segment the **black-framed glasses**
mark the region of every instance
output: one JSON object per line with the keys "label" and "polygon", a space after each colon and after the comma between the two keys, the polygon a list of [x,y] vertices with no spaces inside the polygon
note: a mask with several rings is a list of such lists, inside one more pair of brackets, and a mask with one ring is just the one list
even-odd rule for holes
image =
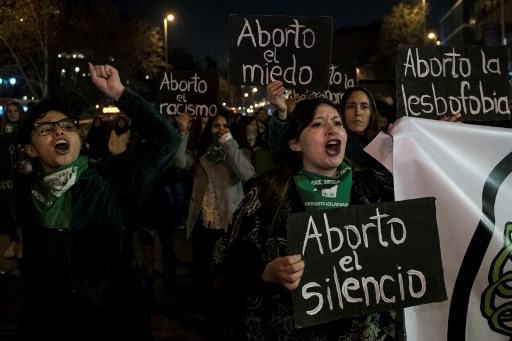
{"label": "black-framed glasses", "polygon": [[54,122],[40,122],[34,124],[34,129],[35,133],[41,136],[45,136],[53,134],[55,131],[55,126],[57,125],[64,131],[69,132],[73,132],[78,131],[78,121],[74,119],[70,118],[64,118]]}

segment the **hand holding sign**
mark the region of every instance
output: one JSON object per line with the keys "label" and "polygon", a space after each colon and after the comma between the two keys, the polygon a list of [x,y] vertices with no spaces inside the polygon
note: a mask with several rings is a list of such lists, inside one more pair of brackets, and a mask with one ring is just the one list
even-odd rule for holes
{"label": "hand holding sign", "polygon": [[452,122],[458,122],[463,123],[460,121],[461,115],[462,117],[461,113],[455,113],[451,115],[446,115],[442,116],[439,120],[441,121]]}
{"label": "hand holding sign", "polygon": [[293,92],[286,98],[286,104],[288,112],[292,112],[295,108],[295,107],[303,98],[302,96]]}
{"label": "hand holding sign", "polygon": [[187,132],[190,126],[192,119],[191,115],[188,113],[180,113],[179,115],[175,116],[176,123],[180,134],[183,135]]}
{"label": "hand holding sign", "polygon": [[291,256],[279,257],[269,262],[266,266],[263,273],[262,278],[264,282],[274,283],[283,285],[287,290],[293,290],[298,287],[302,275],[304,271],[304,262],[300,254],[292,255]]}
{"label": "hand holding sign", "polygon": [[285,120],[287,116],[287,106],[285,93],[285,89],[281,81],[271,81],[267,86],[267,98],[272,105],[278,110],[278,118],[281,120]]}

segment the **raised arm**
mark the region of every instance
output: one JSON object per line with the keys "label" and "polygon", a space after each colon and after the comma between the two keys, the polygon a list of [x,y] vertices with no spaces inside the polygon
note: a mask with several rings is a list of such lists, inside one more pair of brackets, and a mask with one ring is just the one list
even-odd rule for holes
{"label": "raised arm", "polygon": [[281,81],[273,81],[267,85],[267,98],[269,101],[276,109],[277,118],[284,121],[287,117],[287,106],[285,93],[285,89]]}
{"label": "raised arm", "polygon": [[132,120],[132,129],[136,129],[143,142],[137,144],[134,149],[120,154],[111,156],[98,163],[98,170],[117,192],[122,200],[129,205],[139,205],[151,191],[154,186],[176,152],[181,140],[179,134],[161,114],[157,112],[155,108],[138,94],[123,86],[118,71],[110,65],[95,65],[89,64],[89,70],[91,74],[91,79],[95,86],[106,95],[114,99],[117,107]]}
{"label": "raised arm", "polygon": [[88,63],[91,79],[94,85],[101,91],[106,95],[112,98],[117,102],[121,96],[123,92],[125,87],[121,82],[119,74],[116,68],[112,66],[108,65],[95,65]]}

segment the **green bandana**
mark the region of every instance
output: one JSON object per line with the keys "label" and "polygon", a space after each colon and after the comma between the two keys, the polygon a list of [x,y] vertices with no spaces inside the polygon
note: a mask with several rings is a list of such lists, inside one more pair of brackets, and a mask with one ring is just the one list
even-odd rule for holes
{"label": "green bandana", "polygon": [[221,145],[219,141],[219,138],[217,134],[212,134],[213,141],[209,146],[206,153],[206,158],[209,162],[214,163],[222,156],[224,155],[224,152]]}
{"label": "green bandana", "polygon": [[335,177],[327,177],[312,173],[302,169],[299,173],[294,176],[294,182],[298,190],[301,199],[305,207],[306,211],[310,211],[349,206],[350,193],[352,181],[352,171],[350,167],[347,163],[343,162],[338,168],[338,175]]}
{"label": "green bandana", "polygon": [[39,223],[49,228],[68,228],[71,214],[71,194],[68,190],[77,182],[81,174],[88,168],[88,160],[86,156],[81,156],[70,164],[62,167],[51,173],[45,175],[36,177],[32,184],[32,199],[36,209],[36,213]]}

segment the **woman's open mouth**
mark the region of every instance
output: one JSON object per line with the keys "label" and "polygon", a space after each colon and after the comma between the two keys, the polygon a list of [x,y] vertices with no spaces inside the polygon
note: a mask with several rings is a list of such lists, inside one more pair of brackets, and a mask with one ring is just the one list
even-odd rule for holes
{"label": "woman's open mouth", "polygon": [[55,149],[58,154],[66,154],[69,150],[69,143],[67,140],[63,139],[58,139],[55,144]]}
{"label": "woman's open mouth", "polygon": [[336,156],[340,153],[341,145],[341,141],[337,140],[332,140],[334,141],[330,141],[326,144],[325,149],[328,155],[331,156]]}

